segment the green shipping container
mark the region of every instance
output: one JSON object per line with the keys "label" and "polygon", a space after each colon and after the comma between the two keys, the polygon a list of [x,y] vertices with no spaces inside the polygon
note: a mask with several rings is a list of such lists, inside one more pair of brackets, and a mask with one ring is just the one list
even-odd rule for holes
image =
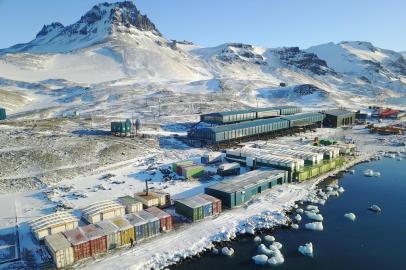
{"label": "green shipping container", "polygon": [[188,166],[182,166],[182,176],[186,178],[187,179],[197,178],[204,174],[204,167],[200,165],[190,165]]}
{"label": "green shipping container", "polygon": [[191,160],[187,160],[185,161],[177,162],[172,164],[172,171],[176,173],[177,173],[177,169],[180,165],[181,166],[193,165],[193,161]]}
{"label": "green shipping container", "polygon": [[4,108],[0,108],[0,120],[5,120],[6,118],[6,110]]}
{"label": "green shipping container", "polygon": [[128,118],[126,121],[122,122],[111,122],[111,132],[114,133],[127,133],[131,132],[131,122]]}
{"label": "green shipping container", "polygon": [[187,199],[180,199],[175,201],[175,212],[187,218],[193,222],[201,220],[204,218],[203,210],[203,206],[202,204],[190,199],[186,198]]}

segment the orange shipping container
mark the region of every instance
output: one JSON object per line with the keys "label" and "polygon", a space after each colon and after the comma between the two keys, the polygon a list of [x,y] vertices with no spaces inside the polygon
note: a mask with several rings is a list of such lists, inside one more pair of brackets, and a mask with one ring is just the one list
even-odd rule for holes
{"label": "orange shipping container", "polygon": [[77,261],[91,256],[91,251],[89,239],[85,236],[79,226],[78,228],[68,231],[67,231],[63,233],[72,246],[74,251],[74,260]]}
{"label": "orange shipping container", "polygon": [[81,228],[85,235],[89,240],[90,241],[91,255],[93,256],[97,254],[102,253],[107,251],[107,237],[100,228],[95,226],[94,224],[90,224]]}

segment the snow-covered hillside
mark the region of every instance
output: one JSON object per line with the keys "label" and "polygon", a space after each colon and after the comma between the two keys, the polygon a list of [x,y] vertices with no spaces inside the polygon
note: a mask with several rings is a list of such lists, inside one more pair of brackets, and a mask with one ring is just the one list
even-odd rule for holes
{"label": "snow-covered hillside", "polygon": [[[24,117],[30,117],[29,111],[49,108],[49,115],[58,115],[74,110],[84,113],[101,114],[107,110],[114,116],[123,117],[142,111],[155,109],[137,107],[150,97],[156,97],[155,93],[170,93],[180,100],[194,94],[193,101],[177,108],[190,115],[212,109],[218,100],[241,107],[247,106],[279,104],[298,104],[321,108],[342,106],[355,107],[362,105],[384,103],[390,99],[406,95],[406,61],[400,53],[375,47],[369,42],[354,42],[328,43],[303,50],[297,47],[263,48],[241,43],[227,43],[211,48],[202,47],[189,42],[174,41],[165,38],[146,15],[142,15],[132,2],[97,4],[74,24],[65,26],[56,22],[44,26],[32,41],[0,50],[0,106],[6,107],[10,114],[23,113]],[[174,106],[169,99],[160,94],[159,104]],[[207,99],[212,100],[210,104],[204,103]],[[280,87],[281,82],[288,87]],[[214,94],[222,97],[213,98]]]}

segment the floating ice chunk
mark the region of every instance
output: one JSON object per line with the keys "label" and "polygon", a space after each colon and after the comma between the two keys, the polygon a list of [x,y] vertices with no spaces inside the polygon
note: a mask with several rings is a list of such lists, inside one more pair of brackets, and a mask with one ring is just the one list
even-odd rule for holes
{"label": "floating ice chunk", "polygon": [[255,233],[255,229],[253,228],[247,228],[246,230],[246,234],[249,234],[254,235]]}
{"label": "floating ice chunk", "polygon": [[217,248],[213,248],[212,250],[213,254],[217,254],[215,255],[219,254],[219,250]]}
{"label": "floating ice chunk", "polygon": [[326,194],[329,196],[334,196],[338,197],[339,195],[340,194],[336,191],[330,191]]}
{"label": "floating ice chunk", "polygon": [[265,241],[270,242],[271,242],[275,241],[275,237],[268,235],[267,235],[264,237]]}
{"label": "floating ice chunk", "polygon": [[258,236],[257,235],[254,239],[254,241],[257,243],[259,243],[263,240]]}
{"label": "floating ice chunk", "polygon": [[327,186],[326,190],[329,191],[333,191],[333,188],[331,186]]}
{"label": "floating ice chunk", "polygon": [[264,244],[260,244],[258,247],[257,251],[259,252],[257,253],[264,254],[270,256],[274,254],[274,250],[270,249],[267,248]]}
{"label": "floating ice chunk", "polygon": [[233,248],[223,247],[222,250],[221,249],[223,255],[228,256],[232,256],[234,254],[234,250]]}
{"label": "floating ice chunk", "polygon": [[297,224],[291,224],[291,228],[293,229],[297,229],[295,230],[299,229],[299,225]]}
{"label": "floating ice chunk", "polygon": [[297,215],[293,218],[297,219],[295,220],[299,222],[303,219],[302,218],[300,214],[295,214]]}
{"label": "floating ice chunk", "polygon": [[305,224],[305,228],[310,230],[321,231],[324,229],[323,226],[322,222],[313,222]]}
{"label": "floating ice chunk", "polygon": [[257,255],[252,257],[253,260],[255,264],[260,265],[264,265],[266,264],[268,260],[268,256],[261,254],[262,255]]}
{"label": "floating ice chunk", "polygon": [[344,214],[344,216],[345,217],[351,220],[351,221],[355,221],[356,217],[357,216],[353,213],[348,213]]}
{"label": "floating ice chunk", "polygon": [[298,213],[302,213],[305,211],[301,208],[299,208],[295,211]]}
{"label": "floating ice chunk", "polygon": [[311,242],[309,243],[307,243],[303,246],[299,246],[298,251],[304,255],[307,256],[313,257],[313,246]]}
{"label": "floating ice chunk", "polygon": [[375,212],[381,212],[381,208],[380,207],[376,205],[373,205],[369,207],[369,210]]}
{"label": "floating ice chunk", "polygon": [[381,175],[381,173],[376,171],[373,171],[372,169],[368,169],[364,171],[364,175],[370,177],[380,177]]}
{"label": "floating ice chunk", "polygon": [[345,191],[343,187],[339,187],[337,191],[340,193],[343,193]]}
{"label": "floating ice chunk", "polygon": [[284,258],[282,254],[278,249],[273,256],[268,260],[268,264],[271,265],[275,266],[276,265],[283,264],[284,262]]}
{"label": "floating ice chunk", "polygon": [[308,210],[317,210],[318,211],[319,210],[317,206],[311,205],[309,205],[305,208]]}
{"label": "floating ice chunk", "polygon": [[278,250],[282,248],[284,246],[279,242],[275,242],[270,245],[270,249],[276,250],[274,249]]}
{"label": "floating ice chunk", "polygon": [[352,174],[355,174],[355,170],[353,169],[348,171]]}
{"label": "floating ice chunk", "polygon": [[308,218],[314,220],[319,221],[323,221],[323,216],[320,214],[315,213],[307,211],[305,213]]}
{"label": "floating ice chunk", "polygon": [[318,199],[317,203],[321,205],[325,205],[326,201],[326,199],[322,198],[323,199]]}

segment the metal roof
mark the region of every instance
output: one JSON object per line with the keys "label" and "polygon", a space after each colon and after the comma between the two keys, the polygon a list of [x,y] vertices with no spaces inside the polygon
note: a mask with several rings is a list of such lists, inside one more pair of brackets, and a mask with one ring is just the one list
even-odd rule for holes
{"label": "metal roof", "polygon": [[160,219],[162,218],[166,218],[171,216],[170,214],[156,207],[151,207],[145,210],[146,211],[156,217]]}
{"label": "metal roof", "polygon": [[242,191],[256,185],[276,179],[276,178],[285,177],[285,171],[281,170],[276,170],[264,168],[260,168],[249,172],[232,178],[219,183],[212,186],[208,187],[209,189],[213,189],[228,193],[233,193],[238,191]]}
{"label": "metal roof", "polygon": [[316,112],[309,112],[307,113],[300,113],[291,115],[281,116],[280,118],[288,120],[300,120],[304,118],[318,116],[324,118],[324,115],[320,113]]}
{"label": "metal roof", "polygon": [[50,249],[55,252],[61,250],[71,247],[71,245],[70,243],[62,233],[57,233],[55,234],[46,236],[45,239],[46,243],[47,242]]}
{"label": "metal roof", "polygon": [[81,227],[82,231],[88,239],[92,240],[95,239],[102,237],[106,235],[105,231],[98,227],[93,224],[91,224]]}
{"label": "metal roof", "polygon": [[253,111],[249,109],[242,109],[240,110],[230,111],[216,112],[205,114],[202,115],[217,115],[221,116],[232,115],[248,113],[252,113]]}
{"label": "metal roof", "polygon": [[65,211],[58,211],[58,212],[35,219],[33,221],[29,222],[29,224],[32,230],[35,231],[46,229],[52,227],[59,226],[65,224],[79,221],[79,219],[74,216],[70,213]]}
{"label": "metal roof", "polygon": [[295,108],[301,108],[297,106],[291,106],[287,105],[285,106],[276,106],[260,108],[255,108],[245,109],[230,111],[216,112],[204,114],[202,115],[218,115],[222,116],[231,115],[241,114],[254,112],[273,111],[284,109]]}
{"label": "metal roof", "polygon": [[128,196],[119,197],[118,199],[120,203],[129,204],[138,204],[142,205],[142,203],[138,200],[133,197],[126,195]]}
{"label": "metal roof", "polygon": [[157,220],[159,219],[150,213],[144,210],[141,210],[141,211],[134,213],[136,215],[140,217],[146,221],[149,222],[159,221]]}
{"label": "metal roof", "polygon": [[196,208],[204,206],[200,203],[194,200],[189,197],[190,198],[178,199],[174,201],[177,202],[187,206],[191,208]]}
{"label": "metal roof", "polygon": [[109,220],[115,225],[115,226],[119,228],[120,231],[132,228],[132,226],[128,220],[126,218],[122,217],[116,217]]}
{"label": "metal roof", "polygon": [[342,116],[355,114],[356,113],[347,110],[341,109],[335,109],[331,110],[323,111],[322,113],[327,115],[338,116]]}
{"label": "metal roof", "polygon": [[232,130],[240,129],[244,128],[251,127],[268,124],[273,123],[284,122],[288,121],[279,117],[275,118],[260,119],[256,120],[246,121],[238,123],[225,125],[217,126],[213,127],[203,128],[200,130],[210,130],[217,133]]}
{"label": "metal roof", "polygon": [[69,242],[73,245],[78,245],[89,241],[89,240],[85,235],[80,226],[78,228],[64,232],[63,233],[66,237]]}
{"label": "metal roof", "polygon": [[135,213],[130,213],[132,214],[129,214],[125,216],[128,221],[129,221],[131,225],[136,226],[138,226],[143,225],[148,223],[149,222],[145,220],[139,216],[134,214]]}
{"label": "metal roof", "polygon": [[110,234],[119,232],[119,230],[117,226],[113,224],[110,220],[105,220],[101,221],[94,224],[101,229],[106,234]]}
{"label": "metal roof", "polygon": [[104,200],[106,201],[102,201],[94,203],[82,209],[82,214],[85,216],[89,216],[112,211],[122,208],[120,209],[124,209],[124,206],[114,201],[110,200]]}

